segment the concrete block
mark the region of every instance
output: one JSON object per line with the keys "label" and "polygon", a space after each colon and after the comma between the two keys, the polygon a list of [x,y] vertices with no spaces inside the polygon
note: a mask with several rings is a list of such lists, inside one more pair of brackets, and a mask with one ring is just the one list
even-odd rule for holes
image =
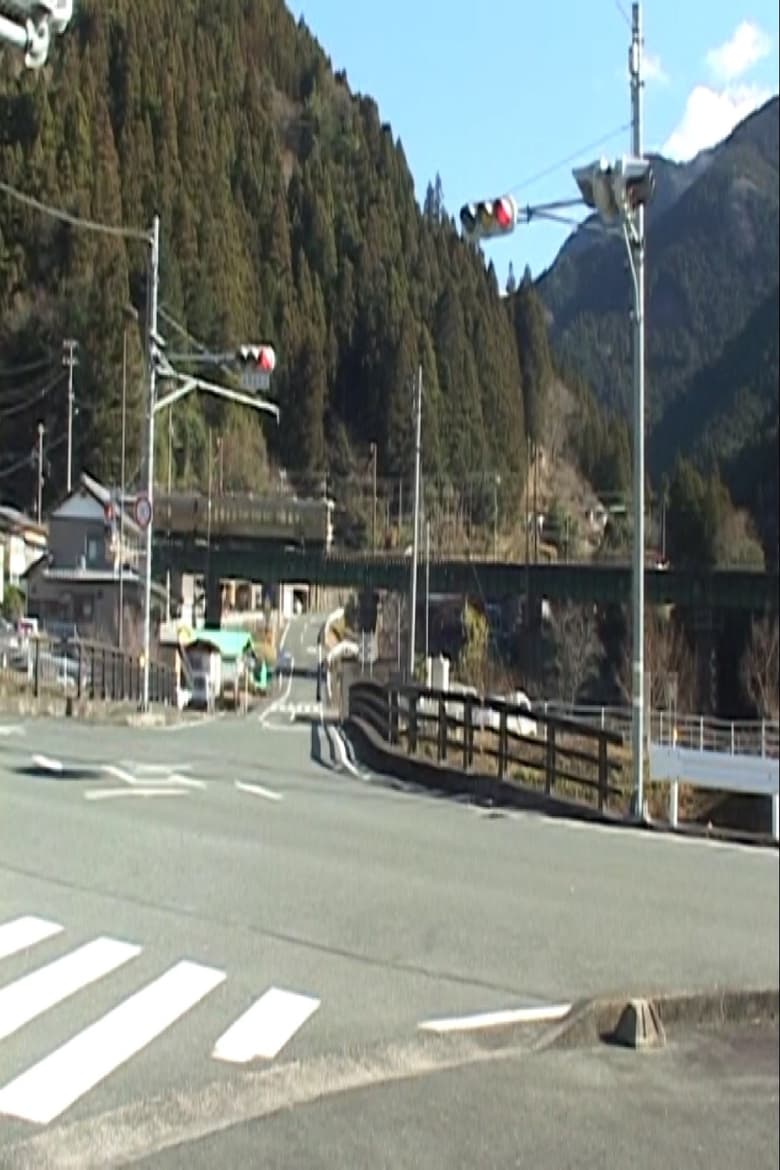
{"label": "concrete block", "polygon": [[657,1007],[652,1001],[645,999],[632,999],[624,1008],[620,1016],[613,1038],[615,1043],[635,1049],[663,1048],[666,1042],[664,1027]]}

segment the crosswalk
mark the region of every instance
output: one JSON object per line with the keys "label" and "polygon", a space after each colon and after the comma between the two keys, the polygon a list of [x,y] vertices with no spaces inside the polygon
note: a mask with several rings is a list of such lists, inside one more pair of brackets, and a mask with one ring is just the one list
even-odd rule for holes
{"label": "crosswalk", "polygon": [[319,719],[323,710],[322,704],[318,702],[302,702],[284,701],[274,704],[272,713],[275,718],[292,722],[299,719],[306,720]]}
{"label": "crosswalk", "polygon": [[[181,957],[28,1067],[12,1071],[10,1080],[0,1084],[0,1115],[43,1126],[47,1126],[191,1012],[229,979],[225,971]],[[122,970],[131,970],[145,949],[138,943],[102,935],[64,951],[68,933],[61,924],[31,914],[0,923],[0,959],[35,960],[37,947],[48,946],[61,951],[3,985],[0,966],[0,1043],[18,1035],[36,1020],[47,1020],[49,1014]],[[222,1020],[206,1057],[224,1063],[244,1066],[254,1061],[275,1059],[319,1009],[321,1001],[313,996],[271,986],[233,1021]],[[6,1075],[3,1049],[0,1044],[0,1082]]]}

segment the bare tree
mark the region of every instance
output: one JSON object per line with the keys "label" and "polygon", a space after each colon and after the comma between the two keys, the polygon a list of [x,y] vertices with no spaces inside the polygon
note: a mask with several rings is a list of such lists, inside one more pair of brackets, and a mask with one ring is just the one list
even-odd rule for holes
{"label": "bare tree", "polygon": [[[694,655],[687,641],[684,630],[672,614],[654,607],[647,607],[645,613],[644,669],[650,683],[648,701],[652,709],[674,709],[683,712],[693,712],[697,706],[697,679]],[[618,673],[619,684],[626,699],[630,700],[632,689],[632,650],[631,631],[629,627]]]}
{"label": "bare tree", "polygon": [[780,684],[778,660],[778,619],[763,618],[759,621],[754,620],[751,624],[750,640],[743,654],[740,666],[741,679],[747,695],[757,710],[759,717],[777,720],[780,706],[778,691]]}
{"label": "bare tree", "polygon": [[563,701],[573,705],[582,687],[594,674],[602,649],[592,608],[568,603],[557,611],[553,624],[553,634],[555,653],[555,669],[560,697]]}

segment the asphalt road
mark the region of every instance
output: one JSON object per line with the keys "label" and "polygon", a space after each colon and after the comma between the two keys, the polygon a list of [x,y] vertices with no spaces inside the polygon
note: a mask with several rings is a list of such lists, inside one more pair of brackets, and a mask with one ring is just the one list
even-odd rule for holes
{"label": "asphalt road", "polygon": [[[778,853],[581,826],[522,814],[501,816],[461,803],[406,791],[363,770],[316,703],[316,641],[320,617],[294,620],[284,640],[292,668],[259,711],[158,730],[0,718],[0,1166],[118,1166],[146,1156],[149,1165],[254,1165],[253,1141],[264,1165],[514,1165],[503,1136],[490,1162],[465,1137],[464,1101],[474,1100],[469,1123],[477,1129],[516,1125],[511,1087],[533,1107],[554,1063],[529,1076],[528,1057],[476,1053],[466,1019],[510,1011],[519,1018],[554,1017],[571,1001],[591,995],[778,985]],[[417,1158],[393,1133],[408,1112],[411,1136],[431,1121],[437,1151],[421,1135]],[[342,1134],[344,1158],[330,1161],[323,1151]],[[448,1113],[462,1118],[462,1126],[440,1124]],[[578,1164],[594,1164],[586,1142]]]}

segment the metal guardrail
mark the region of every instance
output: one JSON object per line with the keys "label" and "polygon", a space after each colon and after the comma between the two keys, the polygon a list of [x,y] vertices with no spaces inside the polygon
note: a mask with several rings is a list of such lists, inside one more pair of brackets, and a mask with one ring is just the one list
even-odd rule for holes
{"label": "metal guardrail", "polygon": [[[663,746],[672,746],[702,751],[712,751],[734,755],[747,755],[774,758],[780,757],[780,723],[769,720],[725,720],[703,715],[681,714],[667,710],[655,710],[650,713],[647,729],[651,743]],[[602,728],[612,730],[629,737],[631,730],[631,712],[629,708],[603,706],[567,705],[554,702],[544,702],[534,706],[533,713],[558,714]]]}
{"label": "metal guardrail", "polygon": [[603,811],[612,797],[625,797],[624,788],[617,783],[625,761],[609,750],[623,747],[623,735],[562,716],[537,712],[501,700],[424,688],[356,681],[349,688],[348,711],[350,718],[364,722],[391,748],[403,749],[407,755],[451,765],[464,773],[475,772],[479,766],[494,766],[497,779],[539,783],[547,796],[559,795],[582,800],[583,793]]}
{"label": "metal guardrail", "polygon": [[[143,671],[140,657],[105,644],[78,640],[65,642],[44,636],[30,637],[19,645],[0,648],[0,682],[36,697],[47,694],[82,700],[113,702],[140,702],[143,694]],[[153,661],[150,665],[150,701],[155,704],[176,705],[176,676],[171,667]]]}

